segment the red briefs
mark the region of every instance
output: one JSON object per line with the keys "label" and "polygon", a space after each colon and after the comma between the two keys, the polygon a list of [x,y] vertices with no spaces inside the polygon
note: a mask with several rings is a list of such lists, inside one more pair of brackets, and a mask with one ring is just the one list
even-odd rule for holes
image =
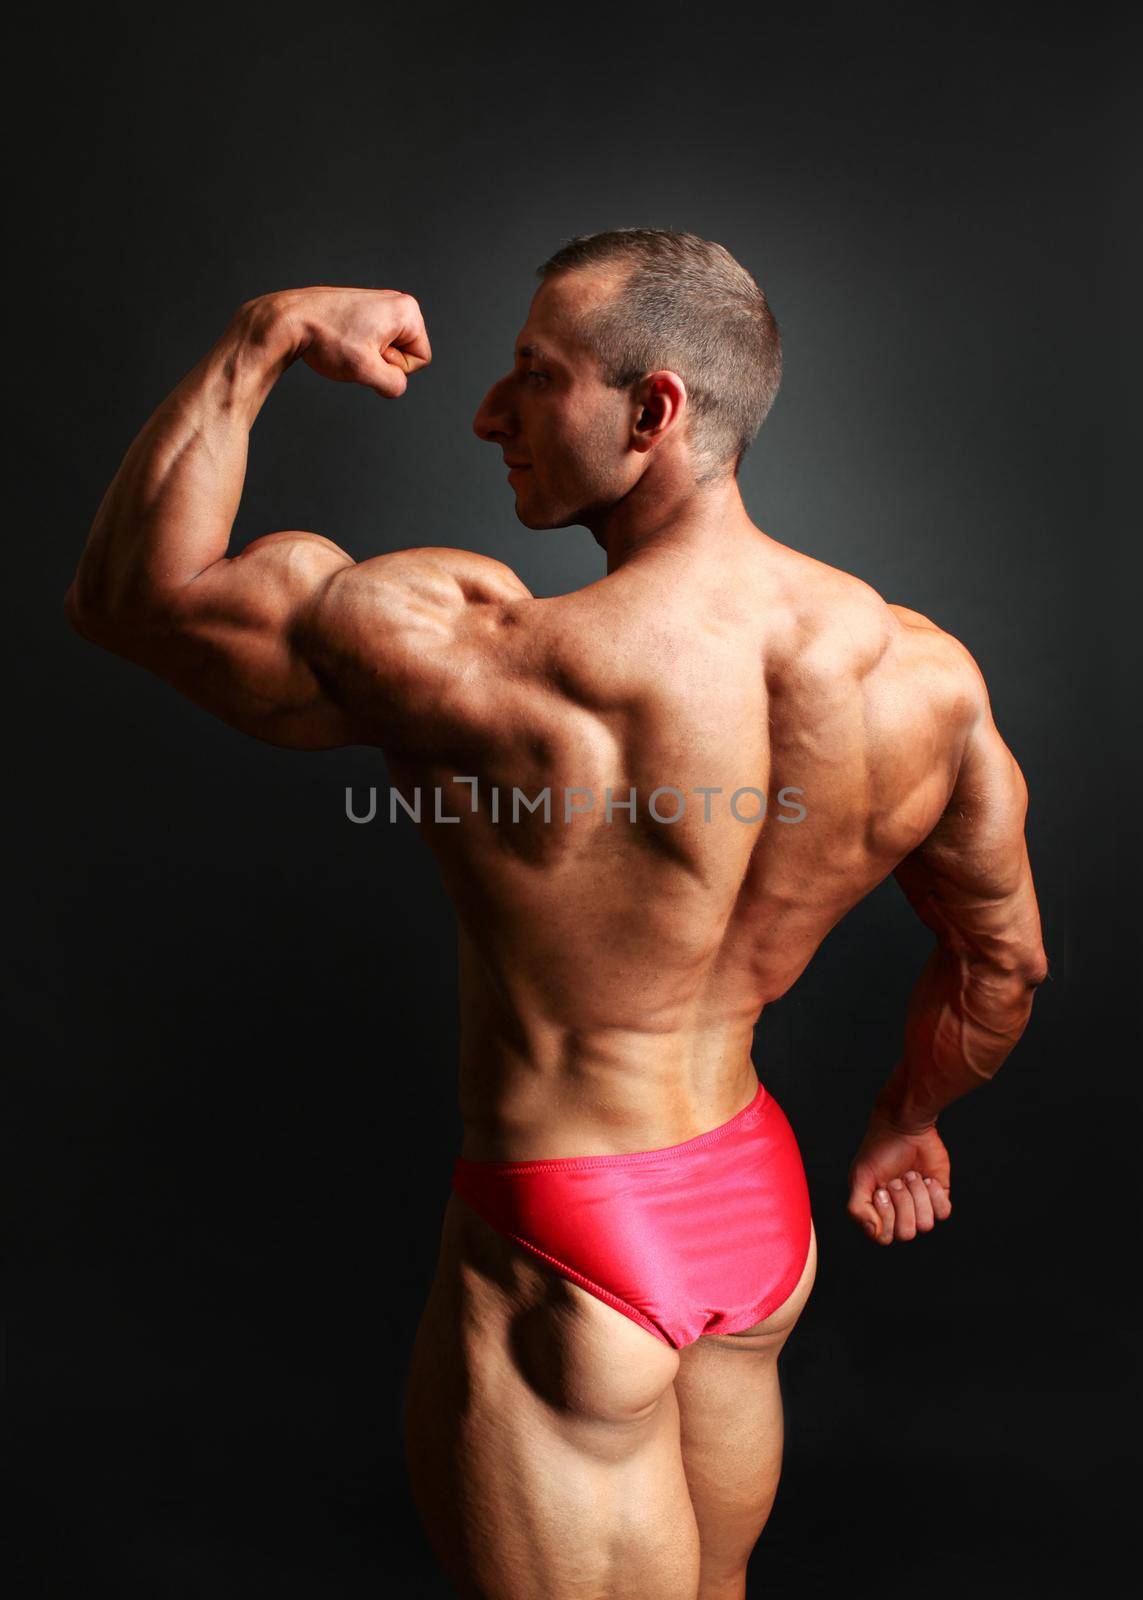
{"label": "red briefs", "polygon": [[753,1101],[725,1124],[677,1145],[634,1153],[517,1161],[477,1161],[456,1157],[451,1187],[488,1224],[674,1348],[682,1348],[701,1335],[739,1333],[764,1319],[787,1299],[801,1278],[810,1247],[811,1211],[805,1173],[793,1131],[779,1105],[760,1083]]}

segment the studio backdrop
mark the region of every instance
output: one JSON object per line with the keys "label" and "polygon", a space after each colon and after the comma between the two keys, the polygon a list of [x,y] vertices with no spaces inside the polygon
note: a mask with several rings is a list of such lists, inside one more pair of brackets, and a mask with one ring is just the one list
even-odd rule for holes
{"label": "studio backdrop", "polygon": [[788,1451],[777,1506],[751,1565],[751,1591],[1042,1595],[1099,1572],[1127,1531],[1128,1408],[1137,1380],[1133,1238],[1138,1031],[1125,1013],[1137,970],[1135,486],[1126,494],[1128,93],[1132,38],[1100,17],[830,6],[417,8],[335,4],[181,12],[117,4],[31,22],[17,76],[30,80],[38,112],[22,129],[7,321],[15,438],[7,535],[9,675],[8,1196],[13,1490],[27,1593],[131,1597],[448,1595],[410,1501],[401,1450],[401,1400],[458,1144],[455,919],[426,848],[405,816],[389,820],[386,761],[367,746],[303,754],[253,742],[68,628],[62,603],[95,511],[132,438],[247,299],[275,289],[324,283],[404,289],[421,303],[435,359],[396,403],[293,367],[258,417],[232,551],[273,528],[314,529],[360,558],[410,545],[457,544],[508,562],[537,596],[558,595],[602,577],[605,559],[585,528],[530,532],[471,423],[484,392],[507,367],[544,258],[573,234],[635,224],[683,229],[723,243],[761,283],[782,328],[785,379],[739,478],[749,515],[772,537],[854,574],[959,637],[985,672],[997,724],[1030,785],[1028,835],[1051,967],[1025,1037],[995,1081],[941,1118],[954,1163],[955,1217],[910,1249],[872,1250],[846,1216],[847,1172],[873,1096],[898,1054],[905,1003],[931,942],[891,879],[834,930],[806,975],[759,1023],[754,1061],[799,1131],[820,1241],[818,1285],[782,1361]]}

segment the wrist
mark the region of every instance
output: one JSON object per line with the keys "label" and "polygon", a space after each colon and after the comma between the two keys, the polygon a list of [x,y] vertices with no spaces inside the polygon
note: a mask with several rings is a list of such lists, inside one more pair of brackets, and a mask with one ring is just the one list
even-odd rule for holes
{"label": "wrist", "polygon": [[869,1126],[887,1129],[899,1135],[910,1137],[918,1137],[936,1128],[936,1116],[926,1119],[913,1115],[904,1114],[894,1108],[885,1106],[876,1101],[869,1117]]}
{"label": "wrist", "polygon": [[903,1063],[898,1063],[874,1101],[869,1121],[883,1124],[902,1134],[920,1134],[936,1126],[937,1112],[929,1105],[918,1104],[905,1079]]}
{"label": "wrist", "polygon": [[275,292],[254,298],[242,304],[232,320],[231,331],[251,355],[275,365],[288,365],[304,352],[311,333],[299,315],[297,305],[286,292]]}
{"label": "wrist", "polygon": [[267,295],[245,302],[235,314],[213,353],[217,372],[224,387],[223,406],[244,415],[247,424],[251,426],[276,381],[305,348],[294,320],[288,313],[278,295]]}

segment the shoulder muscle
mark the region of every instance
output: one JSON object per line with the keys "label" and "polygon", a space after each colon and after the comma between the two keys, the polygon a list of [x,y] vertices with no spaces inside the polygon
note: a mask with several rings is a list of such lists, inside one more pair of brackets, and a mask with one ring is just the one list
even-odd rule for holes
{"label": "shoulder muscle", "polygon": [[446,547],[417,547],[382,555],[334,573],[306,624],[304,648],[319,675],[329,680],[371,729],[401,738],[412,736],[427,716],[437,732],[475,719],[495,692],[497,643],[515,623],[519,607],[533,599],[524,582],[505,564],[475,552]]}

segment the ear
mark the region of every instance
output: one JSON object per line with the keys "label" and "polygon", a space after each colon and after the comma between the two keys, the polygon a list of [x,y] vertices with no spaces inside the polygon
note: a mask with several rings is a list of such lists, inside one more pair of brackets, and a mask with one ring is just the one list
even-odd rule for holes
{"label": "ear", "polygon": [[685,411],[687,392],[685,384],[678,374],[669,370],[660,370],[645,377],[640,383],[636,392],[636,416],[631,444],[637,451],[644,452],[653,449],[680,420]]}

